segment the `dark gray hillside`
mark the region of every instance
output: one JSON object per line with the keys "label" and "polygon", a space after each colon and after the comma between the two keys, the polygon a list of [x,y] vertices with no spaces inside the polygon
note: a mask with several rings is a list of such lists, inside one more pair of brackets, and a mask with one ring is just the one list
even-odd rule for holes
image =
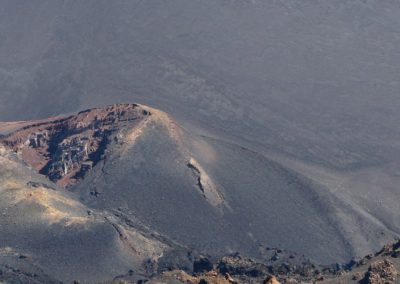
{"label": "dark gray hillside", "polygon": [[48,275],[40,268],[34,265],[25,255],[10,251],[8,252],[2,252],[0,256],[0,279],[2,283],[25,284],[40,284],[44,283],[49,284],[59,284],[60,281]]}
{"label": "dark gray hillside", "polygon": [[[323,262],[347,259],[373,250],[400,232],[399,198],[400,122],[400,52],[400,5],[398,1],[366,0],[270,0],[216,0],[210,1],[188,0],[89,0],[81,1],[59,0],[0,0],[0,121],[37,119],[117,103],[144,103],[166,111],[191,133],[204,135],[215,140],[194,136],[178,143],[163,126],[155,125],[153,130],[142,135],[124,152],[116,145],[94,169],[75,190],[85,202],[99,208],[119,209],[137,223],[143,222],[154,230],[183,243],[216,253],[241,249],[257,256],[259,243],[265,243],[308,253]],[[38,222],[35,214],[25,227],[12,221],[33,211],[41,216],[47,210],[20,202],[3,234],[7,240],[13,241],[12,231],[23,230]],[[108,230],[103,220],[93,225],[100,231],[105,229],[104,239],[111,247],[119,242]],[[6,124],[0,131],[5,136],[23,126],[26,122]],[[73,235],[74,227],[67,227],[63,233]],[[93,247],[100,248],[100,240],[94,237]],[[27,239],[19,235],[14,238],[23,244]],[[1,207],[10,208],[4,199],[0,199]],[[81,217],[88,213],[83,209],[75,212]],[[91,237],[82,233],[83,244]]]}
{"label": "dark gray hillside", "polygon": [[[41,276],[67,281],[78,280],[92,282],[110,280],[119,275],[133,279],[147,278],[160,271],[178,268],[193,272],[193,262],[200,254],[207,255],[214,260],[236,252],[264,263],[275,263],[270,247],[277,248],[306,257],[282,259],[294,266],[300,260],[308,257],[317,264],[347,263],[351,258],[371,253],[398,235],[396,213],[391,213],[391,219],[385,217],[389,209],[397,208],[395,202],[386,210],[373,207],[373,203],[349,194],[338,186],[335,179],[329,185],[318,178],[319,171],[315,171],[311,179],[307,177],[310,169],[296,165],[287,160],[278,163],[258,153],[241,146],[205,136],[194,134],[162,111],[142,105],[119,104],[90,110],[66,117],[52,118],[40,121],[6,123],[0,124],[0,132],[7,134],[2,137],[0,148],[0,209],[2,213],[0,241],[5,246],[0,249],[0,257],[26,255],[24,263],[13,260],[13,267],[26,271],[41,269]],[[52,172],[57,171],[59,184],[47,180],[41,167],[53,163]],[[0,265],[5,266],[8,259],[0,259]],[[347,183],[361,187],[348,178]],[[392,187],[386,187],[385,192],[395,191]],[[377,191],[365,192],[375,197]]]}
{"label": "dark gray hillside", "polygon": [[117,151],[104,161],[104,165],[99,165],[86,177],[82,183],[71,189],[81,194],[82,201],[98,209],[117,209],[140,220],[146,225],[158,232],[180,243],[196,249],[205,253],[216,253],[220,255],[241,250],[248,251],[253,245],[245,232],[240,232],[227,216],[230,216],[229,208],[224,205],[215,207],[206,200],[197,184],[197,180],[193,172],[188,166],[189,159],[170,136],[169,130],[163,124],[152,122],[144,131],[132,147],[121,156]]}
{"label": "dark gray hillside", "polygon": [[245,221],[250,225],[246,228],[253,238],[259,242],[278,247],[283,247],[309,256],[322,263],[343,262],[355,256],[360,257],[377,249],[398,235],[399,231],[394,232],[382,222],[367,213],[369,207],[356,207],[353,203],[356,199],[352,199],[330,191],[327,187],[258,154],[247,149],[221,141],[205,138],[219,155],[220,159],[210,163],[205,160],[204,164],[218,181],[225,188],[227,200],[235,210],[236,220],[241,216],[245,216]]}
{"label": "dark gray hillside", "polygon": [[[98,209],[118,210],[131,218],[139,219],[147,226],[181,244],[218,257],[236,251],[258,258],[262,255],[261,247],[281,247],[300,254],[304,254],[321,263],[348,262],[353,256],[361,256],[379,248],[397,235],[375,219],[354,208],[345,200],[334,195],[325,187],[256,153],[239,146],[208,138],[192,135],[183,130],[177,139],[165,123],[155,120],[145,127],[138,138],[123,152],[117,144],[110,148],[110,155],[87,176],[83,182],[71,189],[81,195],[82,201]],[[219,193],[223,201],[215,206],[201,190],[204,185],[215,188]],[[189,162],[193,160],[202,173],[199,181]]]}
{"label": "dark gray hillside", "polygon": [[[111,1],[95,0],[79,1],[39,0],[35,1],[3,0],[0,6],[0,120],[36,119],[119,102],[135,102],[147,104],[168,112],[193,133],[197,132],[246,147],[272,159],[290,159],[284,166],[296,170],[306,167],[301,173],[321,184],[354,210],[395,232],[399,232],[398,206],[400,177],[397,173],[400,156],[399,110],[400,106],[399,83],[400,5],[395,1],[365,0],[301,1],[223,0],[207,1],[193,0]],[[244,175],[252,175],[253,166],[243,167]],[[370,247],[369,242],[362,242],[361,247]],[[361,224],[356,218],[349,223]],[[349,236],[353,229],[348,225]]]}

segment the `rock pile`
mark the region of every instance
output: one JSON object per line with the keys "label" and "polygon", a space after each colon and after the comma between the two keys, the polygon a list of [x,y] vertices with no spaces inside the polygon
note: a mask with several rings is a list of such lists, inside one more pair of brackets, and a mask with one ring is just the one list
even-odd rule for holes
{"label": "rock pile", "polygon": [[396,280],[399,275],[398,271],[397,271],[392,262],[391,262],[387,259],[386,259],[372,263],[369,269],[361,283],[366,284],[390,284],[395,283]]}

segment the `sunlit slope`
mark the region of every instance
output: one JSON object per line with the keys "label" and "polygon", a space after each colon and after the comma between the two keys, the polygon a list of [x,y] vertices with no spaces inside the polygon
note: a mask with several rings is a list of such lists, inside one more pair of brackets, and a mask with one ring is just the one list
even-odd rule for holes
{"label": "sunlit slope", "polygon": [[[0,238],[0,264],[20,269],[10,280],[24,282],[24,273],[36,273],[37,277],[32,277],[31,281],[43,279],[55,279],[69,282],[73,280],[94,282],[112,279],[117,275],[125,274],[133,268],[138,274],[146,272],[142,268],[144,262],[153,258],[157,259],[167,247],[158,241],[149,239],[133,228],[127,228],[110,214],[96,212],[91,210],[69,194],[30,169],[15,156],[1,148],[0,163],[0,211],[2,215],[0,222],[1,229]],[[9,280],[5,271],[2,277]]]}

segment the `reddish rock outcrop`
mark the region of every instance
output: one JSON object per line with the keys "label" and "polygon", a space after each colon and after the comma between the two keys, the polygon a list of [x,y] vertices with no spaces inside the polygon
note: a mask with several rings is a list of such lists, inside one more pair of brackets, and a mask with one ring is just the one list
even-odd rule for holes
{"label": "reddish rock outcrop", "polygon": [[64,187],[74,184],[80,179],[84,177],[87,172],[101,160],[107,149],[109,143],[118,143],[122,138],[120,130],[128,126],[129,129],[151,114],[146,110],[134,104],[121,104],[99,109],[94,109],[83,111],[73,116],[61,117],[21,124],[20,128],[0,138],[0,143],[9,148],[21,154],[23,160],[39,172],[47,176],[53,181]]}

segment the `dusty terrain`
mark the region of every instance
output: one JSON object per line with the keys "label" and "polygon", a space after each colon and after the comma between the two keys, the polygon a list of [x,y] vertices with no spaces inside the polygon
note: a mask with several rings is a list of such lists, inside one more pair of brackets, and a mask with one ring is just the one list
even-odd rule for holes
{"label": "dusty terrain", "polygon": [[[341,271],[352,258],[359,259],[394,241],[400,234],[400,137],[399,54],[400,6],[398,1],[364,0],[311,1],[307,0],[190,0],[115,1],[99,0],[40,0],[34,1],[2,0],[0,7],[0,180],[0,221],[1,277],[19,283],[61,281],[99,282],[129,275],[132,281],[148,279],[165,271],[182,270],[192,278],[194,261],[203,254],[214,264],[224,257],[239,255],[256,263],[275,267],[272,272],[282,281],[276,270],[307,269],[313,266]],[[378,279],[377,271],[392,267],[384,262],[371,268],[371,275]],[[362,266],[362,275],[370,268]],[[396,268],[396,259],[389,259]]]}
{"label": "dusty terrain", "polygon": [[[1,199],[0,203],[2,232],[0,236],[2,245],[0,263],[5,269],[1,279],[31,283],[43,281],[76,281],[92,283],[113,280],[136,281],[150,279],[161,281],[175,277],[171,271],[177,271],[196,284],[202,273],[211,273],[209,281],[230,282],[228,275],[240,282],[258,282],[270,275],[285,283],[294,279],[300,281],[322,280],[331,282],[332,275],[347,274],[349,260],[365,251],[369,253],[394,239],[396,235],[343,201],[321,185],[294,171],[253,151],[209,137],[195,135],[179,125],[177,121],[162,111],[142,105],[118,104],[106,107],[91,109],[74,114],[30,122],[5,123],[0,125]],[[385,266],[397,265],[395,259],[371,267],[370,278]],[[357,272],[365,269],[365,265],[361,268],[350,266]],[[244,169],[251,167],[255,170],[249,172]],[[336,261],[344,265],[333,265]],[[375,260],[385,260],[379,256]]]}

